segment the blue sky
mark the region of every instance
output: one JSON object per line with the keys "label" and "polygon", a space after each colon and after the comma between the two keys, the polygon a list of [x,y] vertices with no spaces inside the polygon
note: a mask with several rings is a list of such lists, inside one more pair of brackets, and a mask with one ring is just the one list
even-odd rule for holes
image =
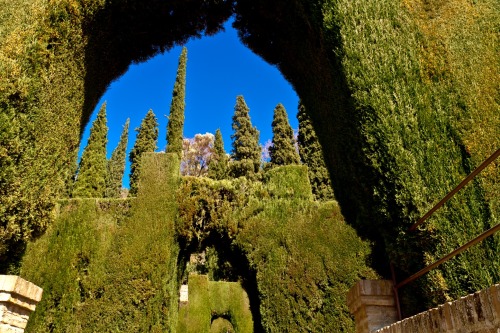
{"label": "blue sky", "polygon": [[[237,37],[237,33],[231,26],[231,22],[226,22],[224,31],[213,36],[190,40],[186,45],[188,52],[186,83],[186,100],[184,137],[193,137],[198,133],[215,132],[217,128],[221,128],[226,152],[231,152],[231,120],[237,95],[243,95],[250,110],[250,116],[253,124],[260,132],[261,145],[272,138],[271,124],[275,107],[279,102],[284,105],[288,113],[291,125],[296,130],[298,126],[296,117],[298,98],[292,87],[283,77],[276,67],[269,65],[242,44]],[[166,127],[179,56],[182,47],[178,46],[163,54],[157,56],[144,63],[131,65],[126,73],[110,85],[98,104],[86,128],[81,142],[80,155],[87,142],[90,128],[102,103],[107,101],[108,139],[108,159],[117,144],[126,119],[130,118],[130,125],[127,155],[133,147],[136,135],[134,129],[138,127],[149,109],[153,110],[159,122],[158,151],[164,150],[166,145]],[[128,188],[130,168],[127,157],[127,165],[124,176],[123,185]]]}

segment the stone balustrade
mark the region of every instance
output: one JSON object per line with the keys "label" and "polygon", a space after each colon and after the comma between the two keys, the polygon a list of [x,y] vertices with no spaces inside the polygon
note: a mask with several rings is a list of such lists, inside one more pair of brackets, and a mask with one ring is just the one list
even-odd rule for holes
{"label": "stone balustrade", "polygon": [[408,332],[429,333],[500,333],[500,285],[495,285],[489,288],[461,298],[455,301],[446,303],[437,307],[397,322],[397,313],[393,291],[392,281],[382,280],[362,280],[352,287],[347,296],[348,306],[355,319],[357,333],[404,333]]}

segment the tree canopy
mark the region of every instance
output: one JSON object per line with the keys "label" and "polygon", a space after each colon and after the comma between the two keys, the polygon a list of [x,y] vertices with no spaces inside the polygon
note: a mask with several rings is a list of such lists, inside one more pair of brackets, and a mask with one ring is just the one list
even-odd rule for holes
{"label": "tree canopy", "polygon": [[272,165],[279,166],[295,164],[300,164],[300,158],[295,147],[295,140],[293,130],[290,125],[286,111],[283,105],[279,103],[274,110],[274,116],[272,124],[273,137],[272,140],[272,145],[269,149],[270,161]]}
{"label": "tree canopy", "polygon": [[168,116],[167,135],[167,143],[166,152],[169,153],[173,152],[174,153],[181,154],[183,149],[183,134],[184,120],[185,98],[186,73],[187,53],[187,48],[183,47],[179,60],[176,78],[172,95],[172,99],[170,109],[170,115]]}
{"label": "tree canopy", "polygon": [[214,135],[211,133],[206,133],[204,134],[196,134],[194,138],[185,138],[183,141],[183,146],[181,164],[181,175],[198,176],[203,176],[207,175],[210,162],[213,156],[214,146]]}
{"label": "tree canopy", "polygon": [[94,121],[90,130],[90,134],[87,145],[84,150],[79,165],[73,191],[73,197],[81,197],[85,198],[92,197],[104,197],[106,186],[107,168],[106,149],[108,128],[106,124],[106,103],[103,103],[98,113],[96,120]]}
{"label": "tree canopy", "polygon": [[220,129],[217,129],[215,135],[214,149],[212,157],[210,161],[208,172],[208,177],[218,180],[224,179],[227,177],[228,167],[228,158],[224,149],[224,145]]}
{"label": "tree canopy", "polygon": [[231,136],[232,140],[232,148],[233,146],[231,157],[233,159],[230,172],[233,177],[247,176],[251,176],[259,171],[261,158],[261,149],[259,143],[259,132],[256,127],[253,126],[249,115],[249,109],[242,95],[237,97],[232,120],[232,128],[234,132]]}
{"label": "tree canopy", "polygon": [[310,118],[303,104],[299,101],[299,108],[297,116],[299,123],[298,141],[299,153],[302,160],[308,167],[309,177],[314,197],[318,200],[329,200],[334,199],[333,191],[329,174],[324,161],[322,148],[314,129]]}
{"label": "tree canopy", "polygon": [[131,164],[130,181],[130,195],[136,195],[138,188],[137,189],[140,172],[141,155],[146,152],[153,152],[157,149],[158,129],[158,124],[155,115],[151,109],[150,109],[141,123],[140,127],[136,128],[137,136],[134,146],[129,156],[129,160]]}
{"label": "tree canopy", "polygon": [[121,190],[126,161],[126,151],[128,140],[128,134],[130,119],[127,119],[122,132],[119,143],[112,153],[111,157],[107,163],[107,170],[106,191],[105,196],[111,198],[119,198]]}

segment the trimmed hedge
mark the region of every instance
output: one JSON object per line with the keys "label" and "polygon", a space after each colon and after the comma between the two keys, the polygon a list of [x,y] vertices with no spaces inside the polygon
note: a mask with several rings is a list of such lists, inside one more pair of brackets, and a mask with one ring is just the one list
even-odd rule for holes
{"label": "trimmed hedge", "polygon": [[[225,238],[233,252],[243,253],[248,267],[246,272],[239,272],[241,281],[256,285],[256,290],[249,290],[251,305],[254,317],[257,311],[259,323],[257,327],[267,332],[307,331],[349,332],[354,330],[354,324],[347,308],[345,296],[350,287],[362,278],[374,278],[376,274],[365,264],[370,252],[368,244],[360,239],[352,228],[344,223],[338,204],[334,201],[322,203],[312,201],[307,176],[307,168],[292,166],[273,169],[263,176],[264,179],[278,179],[267,183],[251,182],[243,179],[216,181],[206,178],[184,177],[177,196],[179,201],[179,214],[178,234],[182,243],[201,250],[211,238],[217,240],[209,245],[217,248],[222,246],[221,240]],[[219,259],[231,261],[240,260],[225,248],[219,254]],[[303,188],[309,189],[306,195],[294,197],[289,193],[304,193]],[[271,193],[284,193],[280,198]]]}
{"label": "trimmed hedge", "polygon": [[49,231],[38,241],[29,247],[21,269],[21,276],[44,288],[44,297],[30,321],[26,332],[122,332],[126,331],[141,332],[158,332],[173,331],[177,325],[178,280],[177,275],[177,263],[179,248],[175,236],[174,225],[177,209],[174,193],[179,183],[179,157],[174,154],[151,154],[143,155],[143,160],[138,197],[132,201],[130,209],[124,200],[98,200],[94,199],[66,201],[57,220]]}
{"label": "trimmed hedge", "polygon": [[265,180],[264,181],[271,197],[282,198],[311,200],[313,199],[311,186],[309,181],[307,165],[290,165],[288,166],[275,167],[266,172]]}
{"label": "trimmed hedge", "polygon": [[187,305],[181,305],[179,312],[179,322],[178,333],[190,332],[194,333],[201,332],[211,332],[211,324],[215,319],[220,317],[228,319],[236,332],[247,333],[253,332],[253,326],[252,315],[250,311],[248,297],[245,291],[238,282],[209,281],[207,275],[201,275],[191,274],[188,281],[189,295],[189,301]]}

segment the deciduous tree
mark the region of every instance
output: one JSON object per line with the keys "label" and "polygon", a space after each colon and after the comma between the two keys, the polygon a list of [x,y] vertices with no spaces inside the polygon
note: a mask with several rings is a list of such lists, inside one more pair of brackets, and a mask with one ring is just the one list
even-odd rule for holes
{"label": "deciduous tree", "polygon": [[208,166],[213,155],[214,147],[214,135],[210,132],[205,134],[196,134],[194,138],[185,138],[183,141],[183,147],[181,163],[181,175],[198,176],[206,176],[208,171]]}

